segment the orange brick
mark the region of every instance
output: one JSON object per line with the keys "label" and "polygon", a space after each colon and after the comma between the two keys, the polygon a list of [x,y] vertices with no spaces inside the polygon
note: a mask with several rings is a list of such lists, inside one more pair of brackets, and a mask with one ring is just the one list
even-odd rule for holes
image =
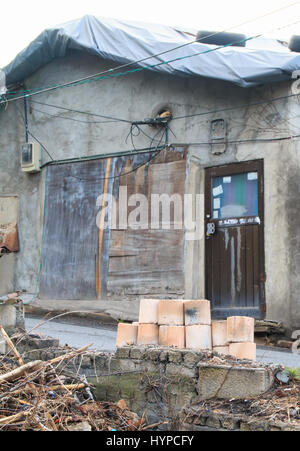
{"label": "orange brick", "polygon": [[227,335],[227,321],[225,320],[223,321],[213,321],[212,324],[212,343],[213,347],[217,346],[218,347],[222,347],[227,346],[228,342]]}
{"label": "orange brick", "polygon": [[162,325],[164,326],[159,326],[159,344],[161,345],[168,346],[172,347],[172,346],[176,347],[181,348],[181,349],[185,347],[185,327],[183,326],[168,326]]}
{"label": "orange brick", "polygon": [[185,300],[184,303],[185,321],[185,325],[197,325],[195,324],[210,325],[211,323],[211,310],[210,301],[206,300]]}
{"label": "orange brick", "polygon": [[184,326],[184,315],[183,300],[160,300],[158,306],[158,325],[173,325]]}
{"label": "orange brick", "polygon": [[227,331],[228,343],[254,342],[254,326],[255,322],[254,318],[241,316],[235,316],[227,318]]}
{"label": "orange brick", "polygon": [[229,355],[230,355],[229,348],[229,346],[215,346],[214,348],[213,346],[213,351],[215,351],[220,354]]}
{"label": "orange brick", "polygon": [[139,323],[144,324],[150,323],[151,324],[157,324],[158,322],[158,306],[159,300],[157,299],[141,299],[140,301],[139,318]]}
{"label": "orange brick", "polygon": [[136,325],[125,323],[119,323],[118,326],[117,332],[116,347],[120,347],[128,345],[133,345],[137,343],[137,336],[138,328]]}
{"label": "orange brick", "polygon": [[211,330],[211,326],[207,325],[193,325],[185,327],[186,331],[186,348],[197,349],[201,350],[202,349],[212,349]]}
{"label": "orange brick", "polygon": [[229,354],[237,358],[241,359],[245,359],[256,360],[256,344],[251,342],[248,343],[244,342],[242,343],[230,343],[229,348]]}
{"label": "orange brick", "polygon": [[139,324],[138,327],[137,344],[141,345],[145,345],[158,344],[158,334],[159,330],[158,329],[158,325],[154,324]]}

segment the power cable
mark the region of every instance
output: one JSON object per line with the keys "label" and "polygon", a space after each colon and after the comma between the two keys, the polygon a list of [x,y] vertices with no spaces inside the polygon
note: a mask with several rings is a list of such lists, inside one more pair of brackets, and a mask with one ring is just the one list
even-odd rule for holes
{"label": "power cable", "polygon": [[[177,120],[195,117],[208,115],[215,114],[223,112],[232,111],[239,109],[248,108],[258,106],[291,98],[295,97],[299,97],[300,94],[288,94],[288,95],[277,97],[267,99],[256,102],[230,107],[207,111],[204,112],[172,117],[172,120]],[[43,102],[39,102],[31,99],[31,103],[35,103],[53,108],[64,110],[75,113],[80,114],[93,116],[98,117],[106,117],[108,116],[103,116],[97,113],[93,113],[64,107],[57,105],[50,104]],[[132,124],[133,121],[122,119],[114,118],[112,119],[116,122],[120,121]],[[141,132],[145,134],[145,132],[141,130]],[[49,114],[48,112],[44,114]],[[149,136],[146,137],[150,138]]]}
{"label": "power cable", "polygon": [[[300,134],[296,135],[292,135],[284,137],[272,138],[258,138],[254,139],[238,140],[221,140],[217,142],[220,144],[233,144],[254,143],[259,143],[274,142],[278,142],[288,140],[292,140],[298,138],[300,138]],[[174,142],[168,145],[171,147],[184,146],[203,145],[214,145],[215,143],[211,141],[206,141],[208,142],[200,142],[178,143]]]}
{"label": "power cable", "polygon": [[39,113],[42,114],[49,116],[49,117],[61,119],[68,120],[85,124],[100,124],[115,123],[120,122],[116,120],[100,121],[86,121],[69,117],[63,116],[62,114],[58,115],[52,114],[45,111],[42,111],[36,108],[31,107],[31,110]]}
{"label": "power cable", "polygon": [[18,109],[23,121],[23,124],[26,130],[26,134],[30,135],[31,136],[39,143],[41,147],[47,154],[52,161],[54,161],[53,157],[51,155],[47,149],[41,142],[29,129],[28,123],[27,123],[25,118],[23,115],[22,111],[18,108]]}
{"label": "power cable", "polygon": [[131,124],[131,121],[125,119],[113,117],[112,116],[102,115],[97,113],[93,113],[85,111],[74,109],[56,105],[50,104],[45,102],[41,102],[34,100],[31,99],[30,102],[49,107],[59,109],[66,111],[80,114],[108,119],[117,122],[122,122]]}
{"label": "power cable", "polygon": [[289,94],[289,95],[272,98],[269,99],[256,102],[233,107],[224,108],[205,112],[197,113],[186,115],[172,117],[172,120],[177,120],[207,115],[214,114],[221,112],[234,111],[232,110],[247,108],[264,104],[278,101],[294,97],[298,97],[300,94]]}
{"label": "power cable", "polygon": [[[164,129],[163,132],[159,141],[155,149],[151,151],[151,157],[146,161],[137,166],[133,169],[125,173],[114,176],[103,177],[95,179],[86,179],[72,175],[69,175],[69,177],[77,179],[81,181],[92,182],[96,182],[104,180],[113,180],[118,179],[122,177],[127,176],[135,172],[142,167],[148,165],[157,158],[157,157],[166,147],[166,145],[162,145],[160,149],[160,145],[163,137],[165,133]],[[150,149],[151,149],[152,141],[149,147],[149,148]]]}
{"label": "power cable", "polygon": [[34,136],[32,132],[28,130],[28,134],[34,138],[40,145],[42,148],[47,154],[52,161],[54,161],[53,157],[51,155],[47,149],[35,135]]}

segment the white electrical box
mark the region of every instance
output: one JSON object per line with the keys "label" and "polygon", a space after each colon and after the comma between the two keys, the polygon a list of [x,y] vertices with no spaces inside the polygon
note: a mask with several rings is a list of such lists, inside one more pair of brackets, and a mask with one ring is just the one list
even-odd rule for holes
{"label": "white electrical box", "polygon": [[35,173],[40,171],[41,170],[40,165],[41,167],[41,148],[39,144],[37,143],[26,143],[22,145],[21,154],[21,167],[23,172],[31,173]]}

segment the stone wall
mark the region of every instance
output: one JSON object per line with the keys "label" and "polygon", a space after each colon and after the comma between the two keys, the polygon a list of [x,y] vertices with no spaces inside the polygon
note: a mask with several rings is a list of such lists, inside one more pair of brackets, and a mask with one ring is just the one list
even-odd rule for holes
{"label": "stone wall", "polygon": [[237,415],[212,411],[207,409],[187,406],[187,407],[183,408],[180,414],[180,431],[300,431],[300,425],[299,425],[277,421],[257,420],[252,420],[249,416],[243,415]]}
{"label": "stone wall", "polygon": [[[219,355],[214,352],[197,352],[186,349],[182,350],[163,347],[147,347],[136,346],[119,348],[112,354],[89,351],[69,362],[67,368],[86,377],[94,386],[94,393],[97,399],[114,402],[124,399],[130,409],[140,415],[145,414],[149,423],[167,422],[168,426],[161,425],[162,429],[175,430],[207,430],[211,429],[230,430],[252,430],[264,427],[264,430],[274,430],[291,427],[291,425],[276,426],[269,422],[254,424],[245,417],[233,417],[211,414],[204,409],[196,410],[197,403],[205,401],[206,404],[217,398],[228,400],[234,397],[244,399],[255,398],[270,389],[274,382],[274,374],[279,368],[275,366],[269,366],[245,360],[240,360]],[[18,348],[25,360],[48,360],[70,351],[69,347],[59,348],[57,340],[35,336],[23,336],[18,343]]]}

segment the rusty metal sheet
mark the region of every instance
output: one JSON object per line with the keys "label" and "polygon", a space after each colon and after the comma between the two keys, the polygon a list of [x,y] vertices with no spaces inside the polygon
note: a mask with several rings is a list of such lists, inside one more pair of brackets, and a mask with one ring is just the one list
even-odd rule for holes
{"label": "rusty metal sheet", "polygon": [[18,230],[17,223],[10,223],[6,224],[0,224],[0,255],[6,253],[14,252],[18,252],[19,251],[19,247]]}

